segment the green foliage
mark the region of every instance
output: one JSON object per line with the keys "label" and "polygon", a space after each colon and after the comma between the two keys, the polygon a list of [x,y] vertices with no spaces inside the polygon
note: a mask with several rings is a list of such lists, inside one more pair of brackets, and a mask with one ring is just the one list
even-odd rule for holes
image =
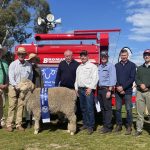
{"label": "green foliage", "polygon": [[[13,46],[15,42],[22,43],[26,42],[26,39],[30,37],[31,36],[31,32],[43,33],[47,33],[49,31],[45,28],[47,27],[39,27],[37,24],[37,19],[40,15],[42,17],[46,17],[46,15],[50,13],[50,8],[46,0],[1,0],[0,3],[0,43],[1,43],[6,46],[11,47]],[[30,26],[30,34],[27,30],[28,26]]]}

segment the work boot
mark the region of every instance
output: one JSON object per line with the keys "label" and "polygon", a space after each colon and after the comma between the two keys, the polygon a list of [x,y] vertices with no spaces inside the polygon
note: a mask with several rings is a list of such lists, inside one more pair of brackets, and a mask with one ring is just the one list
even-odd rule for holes
{"label": "work boot", "polygon": [[140,136],[141,134],[142,136],[142,131],[136,131],[134,135],[136,137]]}
{"label": "work boot", "polygon": [[93,129],[94,128],[88,128],[87,131],[88,135],[90,135],[94,132]]}
{"label": "work boot", "polygon": [[129,125],[126,130],[125,136],[126,135],[130,135],[132,131],[132,129]]}
{"label": "work boot", "polygon": [[13,132],[13,128],[10,126],[8,127],[6,127],[6,131],[11,132]]}
{"label": "work boot", "polygon": [[122,128],[122,126],[121,125],[117,125],[114,131],[114,132],[118,133],[116,132],[121,132]]}
{"label": "work boot", "polygon": [[101,132],[106,128],[104,126],[100,128],[99,131]]}
{"label": "work boot", "polygon": [[111,133],[112,131],[112,129],[105,128],[99,133],[104,134]]}
{"label": "work boot", "polygon": [[21,131],[25,131],[25,130],[22,126],[18,126],[17,128],[16,126],[16,130]]}
{"label": "work boot", "polygon": [[88,126],[83,125],[80,129],[80,131],[82,131],[88,128],[86,127]]}

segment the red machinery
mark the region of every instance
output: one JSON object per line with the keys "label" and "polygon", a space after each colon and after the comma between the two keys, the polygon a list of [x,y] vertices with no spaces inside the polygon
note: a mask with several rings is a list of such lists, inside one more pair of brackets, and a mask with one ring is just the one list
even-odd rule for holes
{"label": "red machinery", "polygon": [[74,55],[74,58],[78,61],[80,61],[79,54],[81,50],[87,50],[89,53],[89,55],[91,62],[98,64],[100,61],[99,54],[101,50],[108,50],[109,44],[109,32],[120,32],[120,29],[114,29],[112,30],[78,30],[71,34],[35,34],[35,39],[37,42],[45,40],[94,40],[97,42],[94,44],[81,44],[83,43],[77,44],[32,44],[24,44],[16,46],[16,50],[21,46],[25,47],[28,53],[36,53],[40,59],[40,64],[46,66],[51,66],[58,65],[59,62],[64,59],[64,54],[63,56],[64,51],[69,49],[69,50],[73,51]]}
{"label": "red machinery", "polygon": [[[89,54],[90,61],[96,64],[100,64],[100,59],[99,55],[100,51],[109,49],[109,33],[112,32],[120,32],[120,29],[112,29],[110,30],[78,30],[73,32],[75,33],[61,34],[35,34],[35,39],[37,42],[37,44],[25,44],[20,45],[16,46],[15,52],[16,50],[17,52],[18,47],[25,47],[28,53],[36,53],[37,55],[40,59],[40,64],[43,74],[44,79],[45,87],[52,87],[54,86],[57,69],[57,67],[60,61],[64,59],[64,51],[69,50],[73,51],[73,55],[76,60],[80,62],[80,60],[79,53],[83,50],[87,50]],[[39,42],[45,40],[50,40],[48,41],[57,40],[95,40],[95,44],[84,44],[81,42],[78,44],[38,44]]]}

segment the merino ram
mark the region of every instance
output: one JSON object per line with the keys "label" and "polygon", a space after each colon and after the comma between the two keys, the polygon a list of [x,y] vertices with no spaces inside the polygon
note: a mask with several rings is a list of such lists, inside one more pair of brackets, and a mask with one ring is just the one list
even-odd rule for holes
{"label": "merino ram", "polygon": [[[76,117],[75,113],[76,107],[76,101],[77,97],[75,91],[64,87],[57,87],[53,88],[49,88],[48,91],[48,100],[50,112],[55,114],[60,113],[60,112],[64,114],[68,120],[68,132],[73,136],[76,131]],[[34,132],[34,134],[38,134],[40,126],[39,127],[39,122],[41,117],[40,98],[40,88],[33,88],[34,85],[33,84],[30,80],[24,80],[17,86],[20,88],[21,94],[24,99],[26,107],[33,112],[33,115],[35,119]],[[33,89],[32,91],[30,90]]]}

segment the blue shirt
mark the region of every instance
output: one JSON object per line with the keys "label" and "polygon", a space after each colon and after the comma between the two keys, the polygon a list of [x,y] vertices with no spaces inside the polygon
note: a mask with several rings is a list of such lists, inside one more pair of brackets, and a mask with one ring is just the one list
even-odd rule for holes
{"label": "blue shirt", "polygon": [[109,63],[104,64],[106,65],[100,64],[98,68],[99,80],[99,86],[115,86],[116,84],[116,70],[114,65],[108,62]]}

